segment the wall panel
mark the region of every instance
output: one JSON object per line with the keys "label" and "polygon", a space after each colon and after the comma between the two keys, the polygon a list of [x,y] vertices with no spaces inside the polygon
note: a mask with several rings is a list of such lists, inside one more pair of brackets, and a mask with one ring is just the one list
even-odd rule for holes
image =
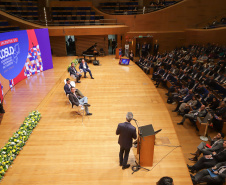
{"label": "wall panel", "polygon": [[65,56],[67,55],[66,48],[65,36],[50,36],[50,43],[52,52],[54,56]]}
{"label": "wall panel", "polygon": [[204,29],[189,29],[185,31],[186,37],[186,45],[194,43],[201,44],[214,43],[218,43],[220,45],[225,45],[226,43],[226,26],[225,28],[221,28],[209,29],[208,30]]}
{"label": "wall panel", "polygon": [[105,35],[100,36],[102,35],[98,36],[78,36],[74,37],[76,38],[76,52],[78,55],[82,55],[83,51],[85,51],[90,47],[96,43],[97,43],[97,49],[99,52],[100,48],[103,48],[106,54],[108,54],[108,37],[109,36]]}

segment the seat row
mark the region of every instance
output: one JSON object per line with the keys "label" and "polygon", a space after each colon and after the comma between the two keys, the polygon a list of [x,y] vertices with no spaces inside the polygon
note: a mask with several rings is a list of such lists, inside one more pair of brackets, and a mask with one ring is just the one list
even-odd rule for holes
{"label": "seat row", "polygon": [[0,20],[0,32],[15,31],[21,29],[17,26],[14,26],[9,24],[8,21],[4,20]]}

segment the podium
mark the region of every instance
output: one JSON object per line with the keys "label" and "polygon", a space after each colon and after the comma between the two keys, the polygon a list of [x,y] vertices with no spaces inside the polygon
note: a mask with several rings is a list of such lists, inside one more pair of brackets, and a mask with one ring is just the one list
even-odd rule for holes
{"label": "podium", "polygon": [[[139,155],[140,161],[140,165],[143,166],[153,166],[154,149],[155,139],[155,133],[152,124],[148,125],[147,125],[139,127],[139,135],[138,139],[137,152],[140,156]],[[140,136],[140,130],[142,134],[142,137]],[[140,152],[139,154],[139,150],[140,148]]]}
{"label": "podium", "polygon": [[115,51],[116,54],[115,59],[119,59],[119,48],[116,48],[116,53]]}
{"label": "podium", "polygon": [[122,54],[122,48],[116,48],[116,54],[115,59],[117,59],[121,58]]}

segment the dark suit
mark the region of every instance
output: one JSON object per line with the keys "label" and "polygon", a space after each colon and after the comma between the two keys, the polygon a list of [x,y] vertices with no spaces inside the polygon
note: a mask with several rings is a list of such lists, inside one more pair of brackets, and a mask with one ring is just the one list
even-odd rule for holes
{"label": "dark suit", "polygon": [[71,85],[66,83],[64,87],[64,92],[65,90],[66,95],[71,93],[71,88],[72,86]]}
{"label": "dark suit", "polygon": [[89,113],[88,106],[82,102],[80,101],[83,100],[85,98],[87,99],[87,97],[85,97],[81,98],[80,94],[79,96],[80,92],[79,94],[80,91],[76,93],[75,91],[75,94],[71,93],[69,95],[69,99],[72,105],[72,109],[74,105],[79,106],[80,104],[84,106],[85,108],[86,114],[88,114]]}
{"label": "dark suit", "polygon": [[[120,135],[119,136],[118,142],[120,146],[119,161],[123,166],[126,166],[127,164],[130,148],[132,147],[132,139],[136,139],[137,138],[136,129],[131,123],[127,122],[123,122],[125,123],[119,123],[116,131],[116,135]],[[124,157],[123,159],[123,155],[125,153]]]}
{"label": "dark suit", "polygon": [[79,67],[80,71],[82,69],[84,73],[84,77],[86,77],[86,72],[89,72],[91,78],[92,78],[92,74],[91,71],[88,66],[86,62],[84,63],[85,65],[85,69],[84,67],[82,62],[81,62]]}
{"label": "dark suit", "polygon": [[187,86],[189,90],[193,88],[195,84],[195,82],[192,78],[190,82],[188,82]]}
{"label": "dark suit", "polygon": [[72,104],[72,108],[74,105],[79,106],[79,101],[78,97],[77,97],[72,93],[69,94],[69,99]]}
{"label": "dark suit", "polygon": [[199,159],[196,164],[192,166],[192,170],[194,170],[198,171],[204,168],[207,168],[212,167],[217,164],[217,163],[226,161],[226,149],[222,148],[217,152],[217,154],[212,156],[212,159],[206,159],[205,156]]}
{"label": "dark suit", "polygon": [[216,164],[216,168],[217,167],[215,171],[219,172],[218,173],[216,177],[211,177],[210,173],[208,172],[212,170],[212,168],[208,169],[208,170],[206,169],[199,172],[195,175],[195,181],[198,182],[204,182],[216,184],[214,183],[220,183],[224,182],[224,180],[226,177],[226,169],[224,167],[226,166],[226,162],[224,162]]}
{"label": "dark suit", "polygon": [[160,45],[156,44],[155,43],[153,51],[153,55],[156,56],[159,48],[159,46]]}
{"label": "dark suit", "polygon": [[76,76],[77,81],[79,81],[82,75],[81,74],[77,74],[77,72],[76,68],[71,66],[69,69],[70,77],[72,74],[75,78]]}

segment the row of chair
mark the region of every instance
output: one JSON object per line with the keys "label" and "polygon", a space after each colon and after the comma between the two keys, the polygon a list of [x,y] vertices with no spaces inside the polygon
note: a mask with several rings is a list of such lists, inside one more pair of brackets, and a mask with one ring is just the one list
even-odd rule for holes
{"label": "row of chair", "polygon": [[69,11],[52,11],[52,15],[74,15],[78,16],[82,15],[80,16],[85,15],[95,15],[95,12],[90,12],[92,11],[87,12],[83,12],[77,11],[78,12],[74,11],[75,12]]}
{"label": "row of chair", "polygon": [[55,16],[51,18],[55,21],[56,20],[99,20],[105,18],[102,16],[61,16],[63,17],[58,16]]}
{"label": "row of chair", "polygon": [[51,7],[52,11],[56,11],[54,10],[59,11],[65,10],[68,11],[90,11],[93,9],[90,7],[52,7],[52,9]]}
{"label": "row of chair", "polygon": [[138,1],[132,1],[134,2],[129,1],[127,2],[108,2],[100,3],[100,6],[103,6],[101,7],[106,6],[113,6],[111,7],[116,6],[138,6]]}
{"label": "row of chair", "polygon": [[0,20],[0,32],[15,31],[21,29],[17,26],[14,26],[9,24],[8,21],[4,20]]}

